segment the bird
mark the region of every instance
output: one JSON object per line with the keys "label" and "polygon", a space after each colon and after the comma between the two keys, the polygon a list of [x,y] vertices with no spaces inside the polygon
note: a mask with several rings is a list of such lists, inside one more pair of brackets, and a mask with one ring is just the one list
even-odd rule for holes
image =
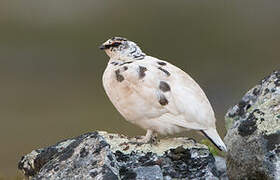
{"label": "bird", "polygon": [[156,137],[158,133],[162,135],[171,135],[190,130],[195,130],[199,131],[203,134],[221,151],[227,152],[227,148],[217,132],[215,123],[216,119],[211,105],[206,95],[199,85],[184,71],[167,61],[156,58],[145,54],[136,43],[122,37],[112,37],[102,44],[99,48],[105,51],[110,58],[102,77],[103,86],[107,95],[112,103],[122,116],[128,121],[146,130],[146,135],[136,141],[140,143],[149,143]]}

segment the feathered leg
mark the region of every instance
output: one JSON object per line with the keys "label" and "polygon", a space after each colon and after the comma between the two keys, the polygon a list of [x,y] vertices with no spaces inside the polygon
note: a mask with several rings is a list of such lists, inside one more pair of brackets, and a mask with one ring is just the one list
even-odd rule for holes
{"label": "feathered leg", "polygon": [[136,140],[132,141],[131,141],[128,143],[140,145],[144,144],[148,144],[148,143],[152,144],[156,144],[157,142],[157,134],[152,130],[148,129],[145,136],[136,137]]}

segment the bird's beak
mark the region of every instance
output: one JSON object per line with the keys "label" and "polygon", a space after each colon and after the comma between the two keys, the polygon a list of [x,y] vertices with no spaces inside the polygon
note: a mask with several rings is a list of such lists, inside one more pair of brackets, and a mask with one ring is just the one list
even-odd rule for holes
{"label": "bird's beak", "polygon": [[105,45],[101,45],[100,47],[99,45],[99,49],[104,50],[106,49]]}

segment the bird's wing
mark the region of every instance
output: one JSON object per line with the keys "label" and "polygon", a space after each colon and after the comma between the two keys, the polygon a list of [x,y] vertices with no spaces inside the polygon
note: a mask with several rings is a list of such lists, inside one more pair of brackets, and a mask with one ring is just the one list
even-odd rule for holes
{"label": "bird's wing", "polygon": [[213,110],[205,94],[199,86],[190,76],[180,69],[170,63],[147,56],[144,60],[124,65],[127,66],[126,71],[120,72],[124,77],[125,82],[140,96],[144,99],[146,103],[157,109],[157,113],[147,113],[143,112],[144,118],[150,119],[157,118],[171,122],[178,126],[193,129],[206,129],[210,126],[215,126],[215,119]]}

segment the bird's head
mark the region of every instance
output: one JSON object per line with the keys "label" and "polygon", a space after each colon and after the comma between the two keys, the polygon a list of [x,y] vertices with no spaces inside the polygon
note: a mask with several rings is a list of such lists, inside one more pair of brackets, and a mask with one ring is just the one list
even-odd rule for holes
{"label": "bird's head", "polygon": [[134,42],[130,41],[125,38],[119,37],[114,37],[104,42],[100,47],[100,49],[105,51],[107,55],[111,58],[123,60],[122,59],[132,58],[138,60],[142,59],[146,56],[145,55],[138,46]]}

